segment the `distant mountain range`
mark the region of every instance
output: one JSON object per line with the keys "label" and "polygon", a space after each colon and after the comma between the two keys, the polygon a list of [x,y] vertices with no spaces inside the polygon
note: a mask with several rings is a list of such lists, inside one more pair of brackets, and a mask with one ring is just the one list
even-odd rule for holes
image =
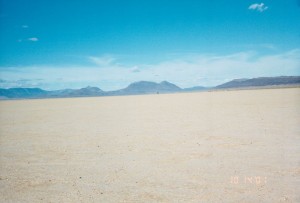
{"label": "distant mountain range", "polygon": [[243,88],[254,88],[270,86],[295,85],[300,85],[300,76],[283,76],[279,77],[264,77],[248,79],[236,79],[226,83],[219,85],[215,87],[209,87],[197,86],[183,89],[167,81],[165,81],[158,83],[146,81],[135,82],[126,87],[126,88],[114,91],[104,91],[97,87],[87,87],[79,89],[69,89],[50,91],[43,90],[39,88],[20,88],[0,89],[0,99],[11,99],[34,98],[50,98],[77,97],[100,96],[106,96],[127,95],[150,94],[168,93],[183,92],[188,92],[201,91],[222,89]]}
{"label": "distant mountain range", "polygon": [[217,89],[232,88],[238,88],[251,87],[268,86],[281,85],[285,85],[300,84],[300,76],[282,76],[280,77],[263,77],[248,79],[236,79],[226,83],[216,86]]}

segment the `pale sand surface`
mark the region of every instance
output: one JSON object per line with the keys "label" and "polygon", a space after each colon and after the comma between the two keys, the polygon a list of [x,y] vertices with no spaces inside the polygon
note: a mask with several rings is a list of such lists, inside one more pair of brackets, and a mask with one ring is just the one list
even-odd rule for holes
{"label": "pale sand surface", "polygon": [[[300,202],[300,88],[249,90],[134,96],[88,98],[0,101],[0,202],[7,202]],[[231,183],[231,176],[239,177],[238,183]]]}

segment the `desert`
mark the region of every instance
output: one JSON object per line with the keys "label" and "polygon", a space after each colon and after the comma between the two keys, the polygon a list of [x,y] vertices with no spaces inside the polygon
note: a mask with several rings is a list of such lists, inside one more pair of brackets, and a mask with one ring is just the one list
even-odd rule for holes
{"label": "desert", "polygon": [[0,101],[0,192],[1,202],[300,202],[299,190],[300,186],[300,88],[275,88],[271,89],[230,90],[168,94],[71,98],[12,100]]}

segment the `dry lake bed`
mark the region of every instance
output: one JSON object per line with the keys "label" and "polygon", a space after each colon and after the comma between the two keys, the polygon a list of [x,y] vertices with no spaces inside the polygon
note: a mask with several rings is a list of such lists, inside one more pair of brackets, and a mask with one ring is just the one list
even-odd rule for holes
{"label": "dry lake bed", "polygon": [[131,96],[28,100],[0,101],[0,202],[179,202],[300,202],[300,88],[284,88],[282,89],[269,89],[189,93]]}

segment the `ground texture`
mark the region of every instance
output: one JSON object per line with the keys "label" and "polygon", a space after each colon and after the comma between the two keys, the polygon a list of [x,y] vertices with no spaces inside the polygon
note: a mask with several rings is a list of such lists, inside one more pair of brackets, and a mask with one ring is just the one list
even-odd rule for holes
{"label": "ground texture", "polygon": [[249,90],[134,96],[85,98],[0,101],[0,198],[2,202],[300,202],[300,88],[287,88],[283,89]]}

